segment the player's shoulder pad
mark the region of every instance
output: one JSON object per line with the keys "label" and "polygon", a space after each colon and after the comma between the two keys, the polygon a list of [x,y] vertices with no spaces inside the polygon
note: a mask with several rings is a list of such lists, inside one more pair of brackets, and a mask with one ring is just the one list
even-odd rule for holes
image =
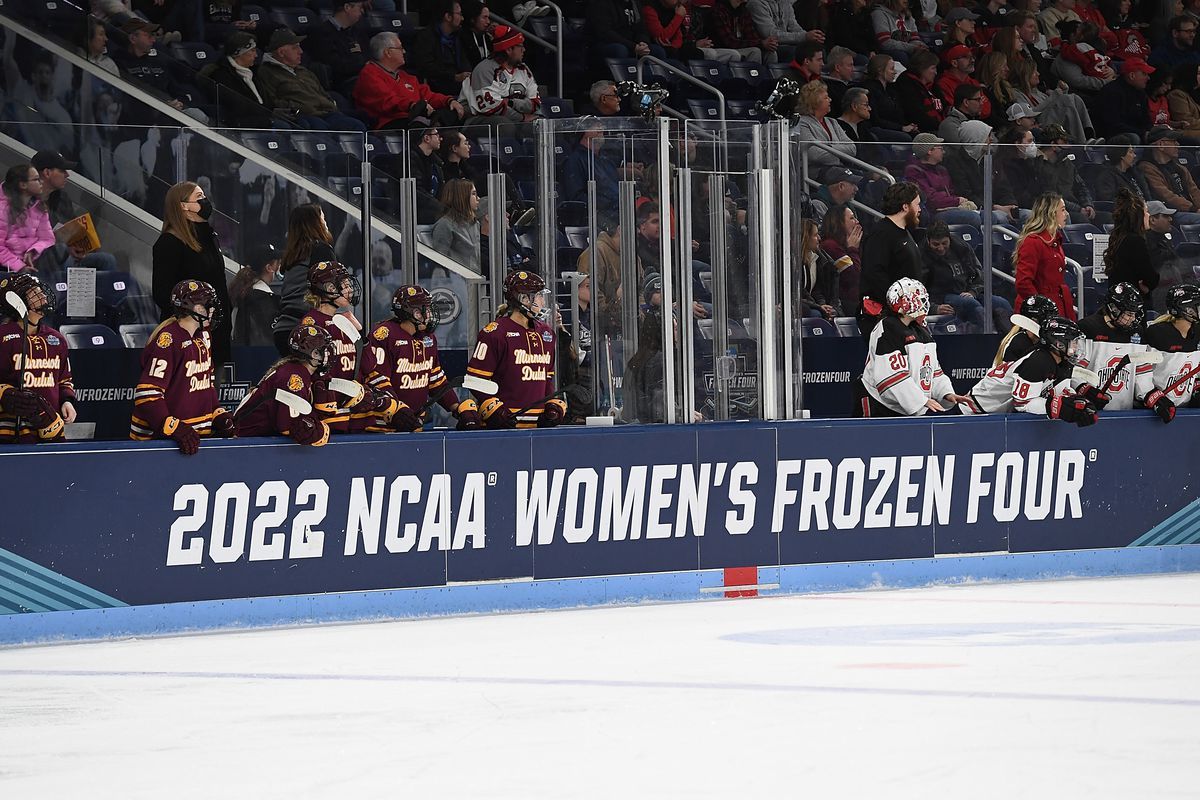
{"label": "player's shoulder pad", "polygon": [[904,325],[898,318],[890,316],[884,316],[879,324],[882,328],[876,347],[876,354],[881,355],[891,352],[902,351],[907,345],[916,341],[914,333],[910,328]]}

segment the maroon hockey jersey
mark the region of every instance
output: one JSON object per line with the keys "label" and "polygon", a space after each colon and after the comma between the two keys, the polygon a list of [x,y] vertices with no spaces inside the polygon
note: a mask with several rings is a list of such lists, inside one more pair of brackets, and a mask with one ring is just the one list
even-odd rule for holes
{"label": "maroon hockey jersey", "polygon": [[[329,379],[355,380],[357,360],[356,337],[351,337],[343,327],[350,320],[344,315],[331,315],[316,309],[310,309],[301,320],[300,325],[313,325],[324,328],[331,336],[333,348],[333,357],[329,371],[325,377]],[[369,413],[352,414],[347,407],[353,399],[341,394],[328,391],[323,382],[318,382],[313,389],[315,406],[322,412],[323,418],[333,432],[340,433],[365,430],[372,421],[373,415]],[[335,322],[335,317],[341,317],[342,326]]]}
{"label": "maroon hockey jersey", "polygon": [[[396,320],[388,320],[375,327],[364,346],[358,369],[359,381],[387,394],[417,412],[425,405],[431,393],[443,386],[447,380],[440,364],[436,337],[431,333],[418,332],[411,335]],[[445,392],[439,401],[449,412],[456,406],[457,399],[453,392]],[[376,421],[373,426],[383,431],[382,421]]]}
{"label": "maroon hockey jersey", "polygon": [[238,437],[251,436],[290,435],[293,421],[296,417],[292,408],[277,399],[277,389],[292,394],[312,404],[314,397],[314,378],[306,366],[296,361],[284,360],[272,367],[243,401],[235,412]]}
{"label": "maroon hockey jersey", "polygon": [[[46,325],[40,325],[35,333],[28,335],[23,365],[24,377],[23,386],[45,399],[54,412],[60,412],[62,403],[76,400],[67,345],[61,333]],[[19,322],[0,323],[0,393],[18,385],[18,365],[21,361],[21,326]],[[11,443],[15,441],[23,443],[62,440],[63,433],[61,424],[55,434],[47,438],[42,438],[30,420],[22,418],[21,430],[17,431],[15,417],[0,414],[0,442]]]}
{"label": "maroon hockey jersey", "polygon": [[173,416],[191,425],[201,437],[210,435],[212,420],[216,413],[224,413],[219,407],[208,333],[202,328],[194,336],[181,326],[178,320],[172,319],[161,324],[151,335],[142,355],[142,373],[134,392],[134,407],[131,419],[130,438],[143,441],[155,438],[168,438],[161,432],[167,417]]}
{"label": "maroon hockey jersey", "polygon": [[497,397],[514,413],[527,406],[537,404],[518,418],[518,428],[536,427],[543,404],[538,403],[554,390],[555,338],[553,331],[545,324],[534,321],[532,329],[523,327],[508,316],[503,316],[481,329],[467,368],[468,374],[492,380],[499,385]]}

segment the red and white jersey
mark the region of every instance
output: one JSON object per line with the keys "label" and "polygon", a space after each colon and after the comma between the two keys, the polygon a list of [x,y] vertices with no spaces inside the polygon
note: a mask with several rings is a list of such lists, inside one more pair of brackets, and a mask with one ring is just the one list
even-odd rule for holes
{"label": "red and white jersey", "polygon": [[[1153,387],[1164,390],[1200,364],[1200,354],[1197,350],[1200,339],[1200,326],[1193,325],[1187,337],[1183,336],[1169,319],[1152,325],[1147,329],[1145,341],[1148,346],[1162,353],[1162,361],[1153,367]],[[1168,399],[1177,407],[1188,405],[1196,395],[1197,376],[1192,376],[1167,395]]]}
{"label": "red and white jersey", "polygon": [[941,402],[945,396],[954,392],[952,383],[942,370],[938,361],[935,342],[925,327],[916,321],[906,326],[897,317],[889,316],[883,318],[872,331],[868,345],[868,354],[862,378],[866,390],[871,397],[893,411],[905,416],[920,416],[929,411],[925,403],[931,398]]}
{"label": "red and white jersey", "polygon": [[[21,385],[45,399],[51,408],[58,412],[64,402],[76,400],[67,345],[61,333],[48,325],[40,325],[36,331],[25,336],[25,351],[23,360],[21,353],[22,334],[20,322],[7,322],[0,325],[0,395],[10,387]],[[7,442],[17,441],[28,442],[42,441],[28,419],[22,419],[21,431],[16,431],[16,418],[0,415],[0,441]],[[23,380],[18,372],[23,371]]]}
{"label": "red and white jersey", "polygon": [[[467,368],[468,374],[495,381],[499,387],[497,396],[512,413],[537,403],[554,391],[554,372],[556,345],[554,333],[547,325],[535,321],[532,328],[523,327],[508,316],[503,316],[481,329]],[[528,410],[518,421],[518,427],[534,427],[542,410],[542,404]]]}
{"label": "red and white jersey", "polygon": [[1037,349],[1011,362],[1002,362],[987,373],[968,393],[969,402],[959,404],[963,414],[1011,413],[1017,412],[1046,415],[1048,402],[1055,395],[1064,395],[1070,392],[1071,365],[1064,362],[1058,364],[1047,350]]}
{"label": "red and white jersey", "polygon": [[194,336],[173,319],[161,324],[151,335],[141,357],[142,371],[134,395],[134,407],[131,419],[130,438],[138,441],[164,437],[163,424],[170,415],[192,426],[201,437],[211,434],[211,422],[219,407],[208,331],[202,328]]}
{"label": "red and white jersey", "polygon": [[[1105,322],[1101,311],[1080,320],[1079,325],[1086,338],[1078,364],[1097,373],[1102,386],[1108,379],[1124,355],[1148,351],[1147,345],[1131,342],[1132,334],[1114,329]],[[1154,364],[1144,364],[1134,367],[1128,363],[1121,370],[1107,391],[1111,398],[1106,410],[1129,410],[1142,405],[1138,401],[1153,391]]]}
{"label": "red and white jersey", "polygon": [[[341,314],[332,315],[316,309],[310,309],[300,321],[299,325],[312,325],[324,328],[330,334],[333,350],[333,358],[326,379],[355,380],[358,356],[357,343],[361,337],[348,317]],[[354,399],[342,394],[327,391],[324,382],[318,381],[314,387],[314,404],[323,414],[323,418],[332,432],[341,433],[364,430],[372,420],[370,414],[352,415],[347,406]]]}
{"label": "red and white jersey", "polygon": [[471,113],[475,115],[495,116],[519,120],[522,115],[510,106],[511,99],[522,98],[532,101],[534,113],[540,105],[538,85],[531,71],[523,63],[513,67],[500,64],[493,57],[482,61],[476,66],[468,80],[464,82],[461,99],[467,104]]}

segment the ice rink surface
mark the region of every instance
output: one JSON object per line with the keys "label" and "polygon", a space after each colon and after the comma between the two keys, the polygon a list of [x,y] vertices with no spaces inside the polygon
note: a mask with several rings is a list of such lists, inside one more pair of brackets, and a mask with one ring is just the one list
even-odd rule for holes
{"label": "ice rink surface", "polygon": [[0,650],[0,797],[7,798],[744,798],[779,797],[1147,798],[1200,797],[1200,576],[1189,575],[867,592],[349,625]]}

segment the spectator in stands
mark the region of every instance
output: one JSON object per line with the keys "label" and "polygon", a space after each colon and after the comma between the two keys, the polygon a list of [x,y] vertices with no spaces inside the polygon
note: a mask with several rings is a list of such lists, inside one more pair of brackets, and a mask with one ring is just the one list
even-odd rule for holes
{"label": "spectator in stands", "polygon": [[[958,87],[965,85],[981,88],[981,84],[972,77],[976,67],[976,62],[974,54],[970,47],[961,44],[950,47],[941,55],[946,67],[936,81],[937,91],[948,107],[955,103],[955,95]],[[977,114],[977,118],[988,119],[991,115],[991,104],[985,97]]]}
{"label": "spectator in stands", "polygon": [[1077,319],[1074,299],[1065,279],[1065,260],[1063,228],[1067,223],[1068,213],[1062,198],[1051,192],[1039,196],[1033,205],[1032,214],[1021,230],[1013,255],[1017,297],[1015,306],[1020,307],[1027,298],[1040,294],[1054,301],[1060,315],[1070,320]]}
{"label": "spectator in stands", "polygon": [[[950,306],[957,318],[982,330],[986,323],[985,311],[982,301],[985,295],[982,268],[972,248],[958,236],[952,235],[945,221],[937,221],[928,229],[921,253],[923,263],[929,271],[929,291],[931,302]],[[1010,303],[1002,297],[993,294],[992,307],[996,330],[1004,331],[1008,330],[1013,309]]]}
{"label": "spectator in stands", "polygon": [[1165,69],[1158,69],[1148,80],[1146,88],[1148,100],[1148,110],[1151,127],[1165,126],[1178,130],[1182,127],[1175,124],[1171,117],[1169,103],[1166,97],[1173,87],[1173,76]]}
{"label": "spectator in stands", "polygon": [[836,120],[849,140],[856,145],[863,143],[871,143],[877,141],[870,129],[871,108],[868,90],[860,87],[853,87],[846,90],[841,103],[842,113]]}
{"label": "spectator in stands", "polygon": [[479,0],[465,0],[462,4],[463,21],[459,33],[462,49],[471,70],[491,55],[493,39],[491,31],[492,25],[489,7]]}
{"label": "spectator in stands", "polygon": [[303,51],[300,44],[306,38],[297,35],[287,28],[278,28],[272,34],[267,47],[268,51],[258,69],[255,81],[266,106],[293,118],[305,128],[320,130],[351,131],[365,131],[366,127],[361,121],[339,111],[335,100],[327,93],[314,73],[301,65]]}
{"label": "spectator in stands", "polygon": [[258,29],[257,20],[242,19],[242,0],[209,0],[202,5],[204,40],[215,47],[221,47],[233,33],[240,31],[251,33],[256,33]]}
{"label": "spectator in stands", "polygon": [[948,171],[941,164],[945,155],[944,140],[930,133],[922,133],[913,138],[913,160],[908,163],[904,171],[904,179],[917,185],[923,198],[923,207],[928,213],[930,219],[940,211],[939,217],[951,224],[981,224],[975,203],[956,194]]}
{"label": "spectator in stands", "polygon": [[1146,240],[1149,257],[1150,267],[1161,279],[1158,288],[1151,291],[1154,296],[1153,307],[1163,308],[1160,295],[1165,286],[1192,281],[1192,271],[1189,265],[1185,265],[1176,253],[1172,231],[1175,211],[1160,201],[1155,200],[1146,204],[1149,221],[1149,228],[1146,234]]}
{"label": "spectator in stands", "polygon": [[[992,127],[979,120],[969,120],[960,126],[960,138],[962,146],[953,148],[946,154],[945,163],[956,192],[972,201],[976,206],[982,209],[984,200],[983,155],[986,149],[992,146]],[[1008,180],[998,165],[994,165],[992,203],[993,219],[1002,224],[1009,223],[1018,218],[1017,203]]]}
{"label": "spectator in stands", "polygon": [[513,27],[497,26],[494,31],[493,57],[479,63],[471,73],[469,85],[464,83],[462,90],[472,115],[466,124],[528,123],[535,119],[541,103],[538,86],[532,72],[523,62],[525,52],[524,35]]}
{"label": "spectator in stands", "polygon": [[943,102],[932,90],[937,72],[938,57],[928,50],[922,50],[909,57],[908,68],[896,81],[893,87],[894,94],[907,122],[916,124],[921,132],[936,132],[946,114]]}
{"label": "spectator in stands", "polygon": [[1179,140],[1182,136],[1179,132],[1160,127],[1150,131],[1147,137],[1148,151],[1137,164],[1151,192],[1151,198],[1159,200],[1180,213],[1176,218],[1177,224],[1194,224],[1200,221],[1200,190],[1189,170],[1179,163]]}
{"label": "spectator in stands", "polygon": [[638,258],[648,272],[660,272],[661,262],[660,252],[661,232],[661,216],[658,204],[651,200],[647,199],[639,202],[636,210],[635,221],[636,232],[635,237]]}
{"label": "spectator in stands", "polygon": [[1173,128],[1190,132],[1194,137],[1200,130],[1200,105],[1197,101],[1200,96],[1198,86],[1200,75],[1200,66],[1185,64],[1176,69],[1172,87],[1167,96],[1168,105]]}
{"label": "spectator in stands", "polygon": [[168,32],[164,38],[164,43],[184,41],[203,41],[203,18],[198,0],[129,0],[130,9],[144,19]]}
{"label": "spectator in stands", "polygon": [[[1042,36],[1035,16],[1026,10],[1009,14],[1010,29],[1001,29],[993,38],[993,49],[1004,54],[1008,59],[1016,55],[1035,63],[1044,81],[1048,81],[1052,74],[1051,66],[1052,62],[1047,53],[1046,37]],[[1045,83],[1042,88],[1048,88]]]}
{"label": "spectator in stands", "polygon": [[786,63],[792,60],[799,45],[809,40],[823,45],[826,37],[821,30],[806,31],[797,21],[792,3],[783,0],[750,0],[749,8],[757,29],[763,41],[763,46],[766,50],[778,53],[779,61]]}
{"label": "spectator in stands", "polygon": [[856,53],[867,54],[874,52],[878,46],[874,33],[868,0],[835,0],[828,5],[828,28],[829,32],[828,41],[833,44],[845,47]]}
{"label": "spectator in stands", "polygon": [[435,127],[413,128],[410,135],[411,147],[409,156],[411,175],[416,181],[418,221],[421,224],[433,224],[442,215],[442,209],[437,199],[440,195],[445,182],[441,159],[438,154],[441,146],[442,138],[440,131]]}
{"label": "spectator in stands", "polygon": [[308,287],[307,273],[310,267],[319,263],[337,260],[333,248],[333,238],[326,224],[322,209],[316,202],[296,206],[290,213],[284,250],[280,260],[283,277],[281,288],[280,311],[272,326],[275,346],[282,355],[288,353],[288,340],[293,330],[311,307],[306,298]]}
{"label": "spectator in stands", "polygon": [[799,83],[804,84],[822,79],[825,65],[825,55],[823,45],[815,40],[811,40],[801,44],[795,48],[795,57],[789,65],[787,76]]}
{"label": "spectator in stands", "polygon": [[479,196],[474,184],[466,180],[446,180],[440,198],[444,213],[434,226],[432,233],[432,245],[436,250],[462,265],[478,272],[480,264],[480,240],[481,226],[487,227],[487,217],[479,218]]}
{"label": "spectator in stands", "polygon": [[94,16],[88,15],[87,20],[87,36],[83,47],[77,49],[77,54],[81,55],[90,63],[114,75],[119,75],[120,72],[116,64],[107,53],[107,31],[104,24]]}
{"label": "spectator in stands", "polygon": [[1062,34],[1062,44],[1060,48],[1061,59],[1078,68],[1083,77],[1091,81],[1105,82],[1112,79],[1115,74],[1111,66],[1111,59],[1098,47],[1096,42],[1098,31],[1095,24],[1071,21],[1064,21],[1057,24]]}
{"label": "spectator in stands", "polygon": [[885,0],[873,9],[871,17],[877,43],[877,48],[906,64],[913,54],[929,49],[919,35],[917,22],[909,10],[909,0]]}
{"label": "spectator in stands", "polygon": [[1106,141],[1107,146],[1103,148],[1105,163],[1092,172],[1090,183],[1094,196],[1104,198],[1115,198],[1121,189],[1125,189],[1147,201],[1152,197],[1141,171],[1134,168],[1137,158],[1137,152],[1134,147],[1138,143],[1136,137],[1126,134],[1112,137]]}
{"label": "spectator in stands", "polygon": [[451,130],[443,134],[439,154],[444,179],[448,182],[452,180],[468,180],[474,185],[481,196],[486,196],[486,180],[469,161],[472,145],[470,139],[459,130]]}
{"label": "spectator in stands", "polygon": [[604,142],[603,131],[599,124],[591,124],[580,131],[578,141],[567,154],[561,168],[561,182],[559,186],[559,201],[588,202],[588,179],[595,179],[599,208],[618,208],[618,184],[621,179],[619,167],[610,156],[601,149]]}
{"label": "spectator in stands", "polygon": [[459,0],[437,0],[435,7],[437,22],[419,31],[413,41],[412,46],[413,53],[412,64],[418,75],[427,82],[435,92],[455,96],[462,90],[464,81],[471,77],[473,65],[466,52],[459,34],[463,21],[463,16]]}
{"label": "spectator in stands", "polygon": [[664,58],[666,54],[661,46],[652,43],[643,21],[639,4],[634,0],[592,0],[587,5],[587,20],[592,32],[593,43],[588,50],[602,65],[605,58],[639,58],[645,55],[653,55],[658,58]]}
{"label": "spectator in stands", "polygon": [[589,90],[589,98],[591,106],[585,112],[594,116],[603,117],[623,116],[621,99],[617,91],[615,82],[609,80],[601,80],[593,83]]}
{"label": "spectator in stands", "polygon": [[1156,70],[1144,62],[1136,59],[1128,59],[1121,64],[1121,77],[1107,84],[1098,94],[1096,105],[1101,111],[1099,132],[1106,137],[1123,133],[1136,135],[1140,142],[1150,129],[1149,99],[1145,90],[1150,75]]}
{"label": "spectator in stands", "polygon": [[264,244],[255,249],[246,263],[230,282],[229,293],[233,308],[231,344],[243,346],[271,346],[274,342],[272,324],[280,309],[280,299],[272,287],[281,265],[281,253],[274,245]]}
{"label": "spectator in stands", "polygon": [[795,293],[799,317],[820,317],[830,321],[842,314],[837,271],[832,258],[820,248],[821,238],[817,223],[810,219],[802,219],[801,224],[800,247],[796,249],[796,262],[793,267],[793,274],[799,277]]}
{"label": "spectator in stands", "polygon": [[1173,17],[1169,22],[1169,38],[1153,49],[1148,62],[1156,66],[1170,71],[1182,65],[1200,65],[1200,53],[1196,49],[1197,19],[1185,14]]}
{"label": "spectator in stands", "polygon": [[952,107],[938,128],[937,134],[945,143],[957,144],[959,140],[959,130],[962,124],[968,120],[981,118],[983,105],[986,99],[982,88],[976,84],[970,83],[962,83],[955,88]]}
{"label": "spectator in stands", "polygon": [[[209,222],[214,210],[203,189],[194,182],[184,181],[174,185],[167,191],[164,203],[162,231],[152,248],[152,295],[164,321],[173,317],[175,310],[170,302],[172,290],[180,281],[189,280],[203,281],[213,285],[222,310],[231,309],[226,279],[224,259],[215,232]],[[231,327],[227,313],[210,326],[215,373],[220,376],[220,366],[229,360]]]}
{"label": "spectator in stands", "polygon": [[1097,39],[1100,44],[1100,49],[1112,57],[1119,57],[1124,52],[1120,46],[1120,40],[1116,33],[1110,28],[1105,17],[1091,0],[1076,0],[1074,10],[1083,22],[1095,25],[1097,30]]}
{"label": "spectator in stands", "polygon": [[1009,26],[1008,15],[1011,10],[1008,5],[1008,0],[988,0],[977,9],[979,16],[979,25],[986,29],[995,29]]}
{"label": "spectator in stands", "polygon": [[830,50],[826,61],[827,73],[823,79],[827,86],[831,99],[833,109],[843,109],[842,99],[854,78],[855,67],[854,63],[855,55],[851,50],[840,46],[835,46]]}
{"label": "spectator in stands", "polygon": [[1065,130],[1060,125],[1047,125],[1040,129],[1037,139],[1040,145],[1038,158],[1033,161],[1038,187],[1044,191],[1052,191],[1062,195],[1074,223],[1091,223],[1102,225],[1112,221],[1107,213],[1096,211],[1091,191],[1078,173],[1076,160],[1069,151],[1071,142]]}
{"label": "spectator in stands", "polygon": [[809,163],[819,165],[835,165],[840,163],[838,152],[853,157],[857,153],[855,145],[848,137],[841,125],[834,119],[828,117],[831,106],[831,100],[823,82],[816,81],[805,84],[801,89],[798,97],[800,114],[793,129],[793,137],[800,141],[820,142],[832,148],[834,152],[819,148],[808,148]]}
{"label": "spectator in stands", "polygon": [[1055,87],[1048,93],[1040,88],[1040,76],[1033,62],[1019,58],[1012,66],[1010,73],[1017,100],[1037,110],[1040,124],[1058,124],[1064,127],[1074,141],[1095,144],[1095,132],[1090,113],[1082,96],[1068,91],[1064,86]]}
{"label": "spectator in stands", "polygon": [[1010,71],[1007,57],[1001,53],[993,51],[982,58],[978,67],[977,76],[984,89],[991,111],[990,115],[979,117],[997,129],[1001,128],[1008,124],[1007,110],[1015,101],[1016,91],[1008,79]]}
{"label": "spectator in stands", "polygon": [[[74,163],[67,161],[59,152],[44,150],[36,153],[32,159],[32,166],[39,173],[41,205],[48,211],[51,226],[56,227],[76,218],[81,214],[65,191]],[[105,271],[116,270],[117,264],[114,255],[101,251],[84,253],[80,247],[57,244],[46,249],[37,263],[39,273],[45,278],[52,279],[57,277],[64,268],[79,266]]]}
{"label": "spectator in stands", "polygon": [[[196,102],[188,89],[176,80],[174,66],[167,58],[155,50],[156,39],[161,30],[159,26],[141,20],[131,19],[122,25],[121,29],[128,37],[127,49],[117,51],[113,57],[124,76],[143,84],[175,110],[181,111],[207,125],[208,116],[192,105]],[[152,120],[143,114],[134,121],[148,125]]]}
{"label": "spectator in stands", "polygon": [[754,23],[748,0],[716,0],[711,10],[712,38],[716,46],[736,50],[742,55],[743,60],[768,63],[774,63],[778,58],[778,53],[765,47],[764,40]]}
{"label": "spectator in stands", "polygon": [[894,135],[912,135],[920,130],[917,125],[906,120],[902,109],[892,93],[894,82],[896,78],[896,63],[891,56],[884,54],[876,54],[869,59],[865,79],[861,85],[868,90],[872,112],[872,129],[889,131]]}
{"label": "spectator in stands", "polygon": [[854,198],[863,179],[862,176],[842,166],[831,166],[821,171],[819,176],[820,188],[810,199],[814,218],[823,219],[832,207],[849,203]]}
{"label": "spectator in stands", "polygon": [[371,59],[363,69],[354,86],[353,100],[357,108],[375,120],[375,128],[383,130],[399,130],[408,128],[416,121],[424,125],[452,126],[461,122],[465,112],[461,104],[452,96],[436,92],[428,85],[404,70],[406,54],[398,34],[386,31],[372,37],[368,46]]}
{"label": "spectator in stands", "polygon": [[40,173],[30,163],[14,165],[8,169],[2,184],[3,195],[0,199],[0,265],[9,272],[34,269],[34,263],[42,253],[54,246],[55,240],[48,212],[41,198],[42,190],[42,179]]}
{"label": "spectator in stands", "polygon": [[1007,108],[1005,114],[1009,127],[1017,128],[1026,131],[1033,131],[1037,126],[1039,113],[1027,104],[1020,102],[1015,102]]}
{"label": "spectator in stands", "polygon": [[364,15],[364,0],[334,0],[330,17],[309,29],[305,45],[309,58],[329,68],[333,88],[348,94],[355,78],[367,63],[367,31],[360,23]]}
{"label": "spectator in stands", "polygon": [[1081,22],[1080,18],[1074,9],[1075,0],[1053,0],[1050,6],[1041,12],[1039,19],[1043,33],[1048,39],[1053,40],[1059,37],[1058,22],[1067,21]]}
{"label": "spectator in stands", "polygon": [[669,58],[684,61],[699,58],[724,62],[740,61],[742,57],[737,50],[717,47],[712,39],[703,28],[702,18],[692,15],[685,0],[650,0],[642,8],[643,18],[649,33],[665,50]]}
{"label": "spectator in stands", "polygon": [[944,47],[950,49],[956,46],[965,46],[973,51],[981,45],[975,38],[976,22],[980,17],[967,7],[955,7],[948,10],[946,14],[942,19],[945,34]]}
{"label": "spectator in stands", "polygon": [[[834,260],[835,266],[842,265],[838,273],[839,288],[838,292],[843,313],[856,309],[860,300],[861,260],[860,246],[863,236],[863,229],[851,207],[843,204],[833,206],[823,218],[821,247]],[[849,264],[845,263],[844,259],[849,259]]]}
{"label": "spectator in stands", "polygon": [[1143,306],[1149,308],[1150,293],[1160,284],[1160,276],[1152,262],[1146,236],[1150,221],[1147,205],[1138,197],[1128,192],[1122,192],[1116,196],[1113,216],[1114,224],[1103,260],[1104,270],[1110,284],[1128,283],[1136,287],[1142,296]]}
{"label": "spectator in stands", "polygon": [[[615,212],[615,207],[598,214],[598,229],[596,242],[580,255],[577,265],[579,271],[593,276],[595,280],[598,336],[620,329],[621,321],[622,278],[621,261],[621,242],[619,218]],[[637,282],[640,286],[644,269],[639,259],[636,263]]]}
{"label": "spectator in stands", "polygon": [[897,182],[886,189],[881,207],[885,217],[877,222],[862,241],[861,301],[858,307],[859,328],[864,337],[868,337],[886,305],[886,293],[891,284],[903,277],[924,280],[926,273],[920,251],[910,232],[919,224],[921,201],[918,186],[909,182]]}
{"label": "spectator in stands", "polygon": [[208,82],[216,110],[215,126],[223,128],[269,129],[275,127],[273,116],[263,103],[263,98],[255,82],[253,68],[258,56],[256,37],[247,32],[236,32],[231,35],[224,45],[224,57],[201,73]]}

